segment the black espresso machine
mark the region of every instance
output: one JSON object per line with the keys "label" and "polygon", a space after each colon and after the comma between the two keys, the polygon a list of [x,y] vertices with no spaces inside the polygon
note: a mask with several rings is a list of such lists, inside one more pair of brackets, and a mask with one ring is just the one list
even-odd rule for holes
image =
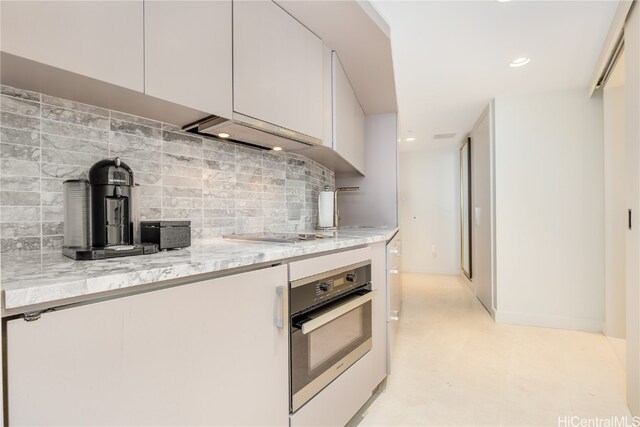
{"label": "black espresso machine", "polygon": [[63,183],[64,197],[64,238],[63,255],[78,260],[91,260],[154,253],[158,252],[158,245],[151,243],[140,243],[139,186],[134,183],[133,171],[119,158],[100,160],[89,169],[89,180],[68,180]]}

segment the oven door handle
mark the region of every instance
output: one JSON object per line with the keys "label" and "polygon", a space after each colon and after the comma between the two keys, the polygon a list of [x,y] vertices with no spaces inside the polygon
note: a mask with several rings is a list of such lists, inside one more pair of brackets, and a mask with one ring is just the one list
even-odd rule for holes
{"label": "oven door handle", "polygon": [[376,292],[375,290],[370,292],[348,302],[338,306],[330,311],[317,317],[305,322],[301,326],[301,330],[302,334],[307,334],[321,327],[347,313],[372,300]]}

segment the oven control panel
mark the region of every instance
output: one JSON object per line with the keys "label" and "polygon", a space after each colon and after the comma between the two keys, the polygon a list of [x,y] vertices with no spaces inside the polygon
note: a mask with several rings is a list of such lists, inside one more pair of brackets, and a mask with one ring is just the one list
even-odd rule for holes
{"label": "oven control panel", "polygon": [[318,275],[296,281],[291,283],[291,314],[301,311],[305,311],[309,308],[323,303],[355,289],[367,285],[371,280],[371,265],[369,261],[331,271],[323,275]]}
{"label": "oven control panel", "polygon": [[329,280],[330,281],[321,282],[317,284],[316,295],[320,295],[324,292],[328,292],[332,290],[333,288],[333,281]]}
{"label": "oven control panel", "polygon": [[315,284],[316,294],[315,303],[319,303],[324,300],[332,298],[349,291],[363,284],[358,284],[358,282],[354,280],[349,281],[346,276],[357,277],[357,273],[353,272],[351,273],[346,273],[338,277],[332,277],[334,278],[319,281]]}

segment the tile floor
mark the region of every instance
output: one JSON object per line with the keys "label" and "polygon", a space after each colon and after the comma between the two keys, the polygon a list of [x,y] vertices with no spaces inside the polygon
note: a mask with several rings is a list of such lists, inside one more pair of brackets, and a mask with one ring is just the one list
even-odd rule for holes
{"label": "tile floor", "polygon": [[558,417],[577,416],[585,419],[594,418],[626,417],[630,425],[632,420],[625,403],[625,386],[624,371],[605,337],[601,334],[500,324],[493,321],[463,281],[459,277],[405,274],[403,309],[392,362],[392,372],[385,389],[364,412],[359,424],[363,426],[403,425],[527,426],[559,425]]}

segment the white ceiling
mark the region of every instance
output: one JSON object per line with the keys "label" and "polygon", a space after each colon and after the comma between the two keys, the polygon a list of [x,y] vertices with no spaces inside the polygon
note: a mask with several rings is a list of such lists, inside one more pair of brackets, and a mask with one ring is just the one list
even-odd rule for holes
{"label": "white ceiling", "polygon": [[[514,0],[507,2],[492,0],[460,1],[416,1],[372,0],[374,6],[390,25],[393,57],[399,111],[401,150],[440,148],[446,145],[458,146],[490,100],[497,96],[585,87],[585,93],[616,8],[618,1],[532,1]],[[522,68],[509,68],[509,62],[521,56],[531,57],[531,62]],[[433,134],[457,132],[455,139],[433,141]],[[416,138],[414,143],[403,142],[410,135]]]}

